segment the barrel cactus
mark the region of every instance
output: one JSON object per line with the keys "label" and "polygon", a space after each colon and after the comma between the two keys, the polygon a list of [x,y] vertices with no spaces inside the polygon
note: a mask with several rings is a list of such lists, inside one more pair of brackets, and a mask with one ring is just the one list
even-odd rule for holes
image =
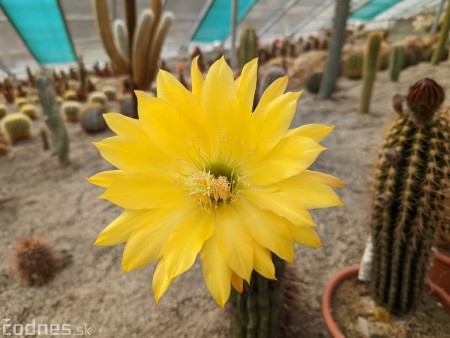
{"label": "barrel cactus", "polygon": [[103,92],[106,96],[109,102],[110,101],[116,101],[117,99],[117,91],[115,86],[109,85],[105,85],[102,89]]}
{"label": "barrel cactus", "polygon": [[77,92],[73,90],[69,89],[70,90],[66,90],[63,95],[64,99],[64,100],[69,101],[77,100]]}
{"label": "barrel cactus", "polygon": [[21,110],[19,109],[24,105],[28,103],[27,99],[23,97],[19,97],[15,99],[14,103],[17,108],[17,109]]}
{"label": "barrel cactus", "polygon": [[99,104],[105,107],[108,101],[108,97],[103,92],[99,91],[96,91],[89,94],[88,101],[91,103],[95,103]]}
{"label": "barrel cactus", "polygon": [[22,113],[11,113],[1,120],[1,129],[6,135],[9,140],[13,144],[20,140],[32,138],[31,137],[32,120],[26,115]]}
{"label": "barrel cactus", "polygon": [[431,79],[425,78],[411,86],[403,104],[397,106],[398,116],[390,129],[380,153],[376,171],[375,198],[371,220],[372,226],[373,260],[372,273],[373,299],[392,313],[403,314],[411,310],[419,299],[432,251],[431,249],[437,227],[445,216],[446,195],[449,189],[450,145],[450,128],[449,119],[445,111],[439,111],[439,107],[444,100],[444,89]]}
{"label": "barrel cactus", "polygon": [[82,107],[82,106],[79,102],[75,101],[65,101],[61,106],[61,111],[65,121],[70,122],[78,122],[80,119],[80,115]]}
{"label": "barrel cactus", "polygon": [[357,80],[362,78],[362,72],[363,68],[364,58],[363,54],[351,54],[344,63],[343,74],[346,78],[353,80]]}
{"label": "barrel cactus", "polygon": [[308,78],[306,84],[306,88],[310,93],[317,94],[319,92],[323,76],[323,72],[318,72],[311,74]]}
{"label": "barrel cactus", "polygon": [[6,116],[6,115],[8,111],[7,106],[5,104],[1,104],[0,102],[0,119],[1,119]]}
{"label": "barrel cactus", "polygon": [[32,104],[27,104],[29,103],[22,105],[20,109],[20,112],[28,116],[28,117],[32,119],[36,119],[38,115],[37,112],[36,106]]}
{"label": "barrel cactus", "polygon": [[85,131],[89,133],[93,133],[100,132],[106,130],[107,125],[103,116],[106,112],[103,106],[99,104],[96,103],[92,104],[88,104],[83,107],[80,118],[80,122],[82,127]]}

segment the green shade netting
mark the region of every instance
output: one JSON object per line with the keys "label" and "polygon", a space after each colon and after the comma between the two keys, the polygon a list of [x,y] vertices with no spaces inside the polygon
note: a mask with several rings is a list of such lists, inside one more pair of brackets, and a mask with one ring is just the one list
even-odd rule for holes
{"label": "green shade netting", "polygon": [[57,0],[0,0],[0,6],[18,33],[33,55],[40,64],[49,64],[75,62],[76,60],[75,54],[70,41],[70,37],[67,31],[59,5]]}
{"label": "green shade netting", "polygon": [[371,20],[383,12],[402,1],[403,0],[373,0],[366,4],[351,15],[349,19],[357,21],[367,21]]}
{"label": "green shade netting", "polygon": [[[232,1],[228,0],[214,0],[205,16],[203,18],[192,39],[193,41],[202,42],[206,42],[223,41],[228,37],[231,31],[231,23]],[[253,6],[258,0],[239,0],[238,3],[237,19],[238,23],[242,21]]]}

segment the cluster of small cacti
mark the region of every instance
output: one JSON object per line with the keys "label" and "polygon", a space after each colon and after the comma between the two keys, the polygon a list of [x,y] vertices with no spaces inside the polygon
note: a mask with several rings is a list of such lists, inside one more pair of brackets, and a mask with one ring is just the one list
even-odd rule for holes
{"label": "cluster of small cacti", "polygon": [[38,116],[37,109],[35,105],[27,103],[27,104],[22,105],[20,109],[20,112],[26,115],[30,118],[32,119],[36,119]]}
{"label": "cluster of small cacti", "polygon": [[311,74],[307,80],[306,84],[306,88],[308,91],[309,92],[314,94],[318,94],[319,92],[323,77],[323,72],[316,72],[312,74]]}
{"label": "cluster of small cacti", "polygon": [[6,135],[9,141],[14,144],[18,141],[31,138],[32,120],[26,115],[22,113],[13,113],[5,116],[1,121],[1,129]]}
{"label": "cluster of small cacti", "polygon": [[48,282],[54,277],[60,266],[58,259],[53,248],[42,240],[40,237],[33,236],[29,236],[18,242],[14,249],[13,256],[13,263],[23,285],[28,286],[42,285]]}
{"label": "cluster of small cacti", "polygon": [[82,109],[80,117],[80,123],[83,129],[88,133],[94,133],[103,131],[107,129],[107,125],[103,115],[106,111],[103,105],[96,103],[92,103],[90,104],[86,104]]}
{"label": "cluster of small cacti", "polygon": [[360,112],[365,113],[369,112],[370,103],[372,94],[373,85],[376,77],[376,73],[378,68],[378,61],[379,53],[381,42],[381,35],[377,33],[373,33],[368,38],[364,60],[363,69],[363,80],[361,97],[360,102]]}
{"label": "cluster of small cacti", "polygon": [[80,116],[82,107],[81,103],[80,103],[76,101],[65,101],[61,106],[61,111],[65,121],[72,122],[77,122],[80,120]]}
{"label": "cluster of small cacti", "polygon": [[401,314],[410,311],[417,302],[423,287],[429,260],[432,255],[432,246],[436,230],[443,220],[449,221],[446,206],[450,175],[450,125],[447,113],[439,110],[445,95],[441,86],[431,79],[426,78],[415,83],[410,89],[405,99],[397,95],[394,108],[399,115],[390,129],[380,153],[376,171],[375,197],[372,215],[372,232],[373,254],[372,276],[373,296],[376,302],[393,313]]}

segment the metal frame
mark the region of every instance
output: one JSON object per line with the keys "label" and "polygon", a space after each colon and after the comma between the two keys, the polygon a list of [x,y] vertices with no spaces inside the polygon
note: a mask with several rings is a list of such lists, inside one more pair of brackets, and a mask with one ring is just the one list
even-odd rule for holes
{"label": "metal frame", "polygon": [[300,0],[288,0],[283,7],[279,8],[267,22],[267,23],[262,26],[258,31],[258,36],[262,36],[274,26],[286,13],[288,11],[296,5],[297,5]]}
{"label": "metal frame", "polygon": [[288,35],[291,37],[297,33],[303,28],[316,18],[323,10],[325,8],[329,7],[335,1],[331,0],[322,0],[322,2],[315,7],[314,10],[311,11],[307,17],[302,20],[292,29],[290,34]]}
{"label": "metal frame", "polygon": [[72,36],[68,26],[66,18],[61,2],[61,0],[56,0],[61,16],[63,23],[69,39],[70,45],[70,46],[76,63],[78,60],[78,56],[76,52],[75,45],[74,45]]}
{"label": "metal frame", "polygon": [[196,21],[193,25],[191,29],[187,34],[185,40],[182,44],[180,48],[186,50],[187,50],[192,40],[205,16],[208,12],[210,8],[214,1],[215,0],[206,0],[204,5],[202,9],[199,14],[201,18],[200,20]]}

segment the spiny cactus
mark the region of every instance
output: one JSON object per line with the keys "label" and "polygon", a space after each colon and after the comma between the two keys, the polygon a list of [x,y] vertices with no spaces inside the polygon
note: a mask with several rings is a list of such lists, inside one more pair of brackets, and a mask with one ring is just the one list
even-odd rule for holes
{"label": "spiny cactus", "polygon": [[5,117],[8,111],[7,106],[3,104],[0,103],[0,120],[4,117]]}
{"label": "spiny cactus", "polygon": [[364,60],[363,71],[363,81],[361,97],[360,106],[360,112],[365,113],[369,112],[370,103],[372,94],[373,85],[376,77],[376,73],[378,68],[378,58],[380,49],[381,39],[380,34],[371,34],[368,38],[365,54]]}
{"label": "spiny cactus", "polygon": [[97,91],[90,93],[88,98],[88,102],[93,103],[97,103],[101,105],[106,106],[107,102],[108,102],[108,98],[105,94],[105,93],[100,91]]}
{"label": "spiny cactus", "polygon": [[397,82],[399,78],[400,73],[403,68],[404,60],[405,56],[403,47],[399,45],[398,45],[396,46],[395,46],[391,49],[389,67],[389,72],[390,80],[394,82]]}
{"label": "spiny cactus", "polygon": [[22,97],[19,97],[15,99],[14,103],[17,108],[18,109],[20,110],[22,106],[28,103],[27,99]]}
{"label": "spiny cactus", "polygon": [[11,143],[16,143],[17,141],[31,138],[31,132],[32,122],[29,117],[22,113],[13,113],[8,115],[1,120],[1,128],[3,132],[4,132]]}
{"label": "spiny cactus", "polygon": [[311,93],[316,94],[319,92],[321,84],[323,77],[323,72],[315,72],[308,77],[306,84],[306,89]]}
{"label": "spiny cactus", "polygon": [[100,132],[106,130],[107,126],[106,122],[103,116],[104,113],[106,113],[104,106],[97,103],[87,104],[82,108],[80,119],[80,123],[83,129],[88,133],[93,133]]}
{"label": "spiny cactus", "polygon": [[21,280],[21,283],[26,286],[43,285],[53,278],[59,268],[59,262],[52,247],[44,242],[41,238],[35,236],[31,236],[23,239],[15,246],[13,256],[15,268]]}
{"label": "spiny cactus", "polygon": [[20,112],[28,116],[28,117],[32,119],[36,119],[38,115],[37,112],[36,106],[32,104],[27,104],[29,103],[22,105],[20,109]]}
{"label": "spiny cactus", "polygon": [[445,216],[445,196],[449,191],[450,153],[450,126],[448,116],[438,109],[444,99],[444,92],[441,86],[427,78],[419,81],[410,87],[405,104],[397,105],[397,109],[403,106],[403,113],[398,116],[390,129],[380,153],[376,171],[375,198],[372,215],[372,231],[373,257],[372,276],[373,296],[376,302],[393,313],[402,314],[411,310],[419,299],[427,269],[436,228]]}
{"label": "spiny cactus", "polygon": [[69,101],[77,100],[77,92],[73,90],[69,89],[70,90],[66,90],[63,95],[64,99],[64,100]]}
{"label": "spiny cactus", "polygon": [[239,65],[242,67],[247,63],[258,56],[257,37],[255,29],[247,28],[242,33],[240,38],[239,55]]}
{"label": "spiny cactus", "polygon": [[61,111],[64,117],[65,121],[72,122],[78,122],[80,118],[82,104],[76,101],[65,101],[61,106]]}
{"label": "spiny cactus", "polygon": [[358,80],[362,78],[363,68],[364,58],[363,54],[351,54],[344,63],[343,74],[346,78],[353,80]]}

